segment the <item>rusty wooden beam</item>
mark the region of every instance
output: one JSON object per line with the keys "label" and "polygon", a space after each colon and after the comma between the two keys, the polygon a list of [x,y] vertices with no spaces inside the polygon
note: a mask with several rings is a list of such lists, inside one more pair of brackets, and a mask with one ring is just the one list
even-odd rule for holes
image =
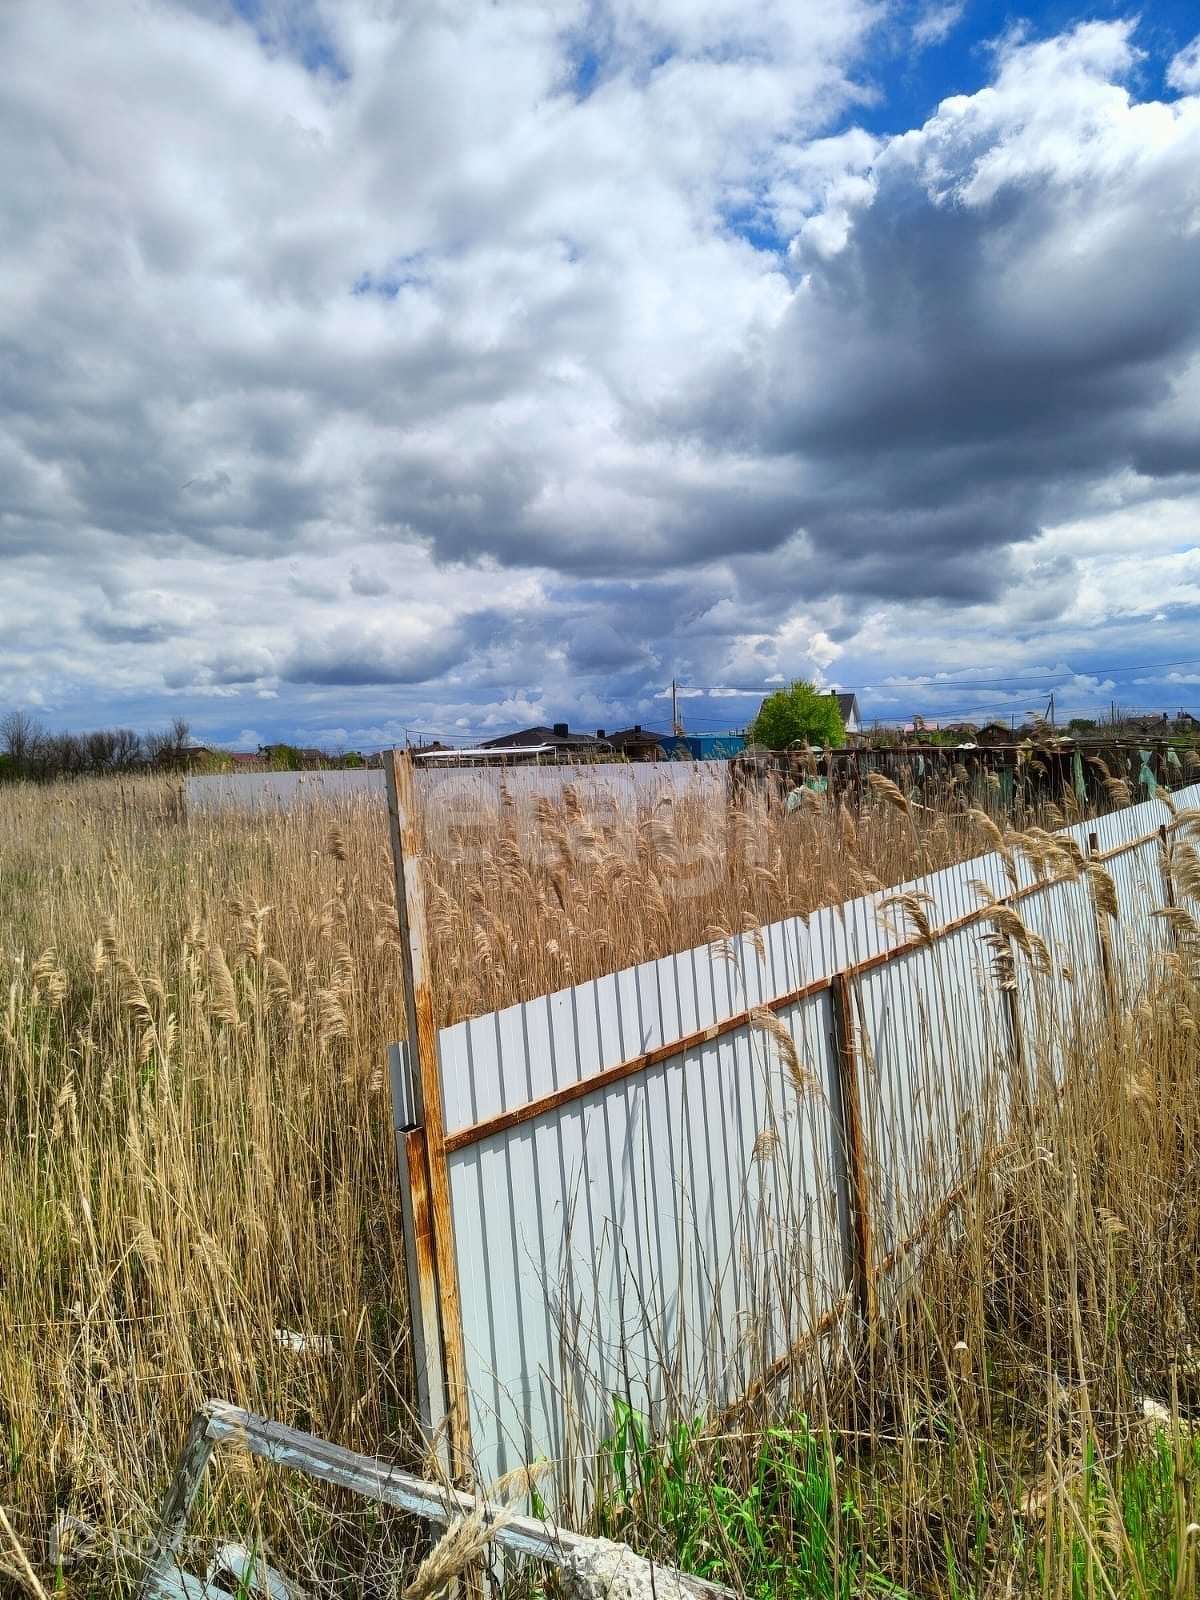
{"label": "rusty wooden beam", "polygon": [[[1159,862],[1164,894],[1164,902],[1167,910],[1176,909],[1177,903],[1171,867],[1170,838],[1167,826],[1163,824],[1159,830],[1160,845]],[[1172,949],[1178,949],[1179,940],[1178,931],[1173,921],[1168,919],[1169,937]]]}
{"label": "rusty wooden beam", "polygon": [[[390,751],[385,764],[395,872],[409,1046],[415,1062],[413,1084],[417,1115],[423,1134],[431,1256],[417,1257],[426,1277],[419,1285],[420,1315],[437,1294],[451,1473],[457,1478],[468,1479],[472,1469],[467,1382],[460,1299],[445,1144],[443,1111],[422,870],[420,825],[416,805],[411,758],[404,752]],[[434,1282],[427,1280],[432,1267]]]}
{"label": "rusty wooden beam", "polygon": [[[729,1033],[751,1025],[751,1009],[744,1009],[720,1021],[616,1064],[589,1077],[566,1084],[534,1100],[498,1113],[466,1128],[448,1133],[445,1139],[446,1152],[454,1152],[505,1131],[676,1056],[688,1053]],[[823,979],[786,993],[753,1009],[777,1011],[798,1003],[829,988],[830,979]]]}
{"label": "rusty wooden beam", "polygon": [[[1105,996],[1110,1014],[1115,1014],[1118,1004],[1110,931],[1107,925],[1106,914],[1100,910],[1093,887],[1090,894]],[[1098,834],[1091,832],[1088,841],[1088,856],[1091,861],[1099,863],[1112,858],[1117,852],[1100,852],[1098,848]],[[1136,842],[1143,844],[1157,836],[1150,835]]]}
{"label": "rusty wooden beam", "polygon": [[397,1140],[403,1206],[406,1260],[410,1290],[410,1314],[419,1412],[429,1439],[445,1455],[446,1393],[436,1255],[429,1190],[429,1177],[424,1130],[419,1126],[402,1129]]}
{"label": "rusty wooden beam", "polygon": [[852,1249],[851,1282],[860,1312],[874,1325],[876,1304],[875,1277],[872,1260],[872,1242],[868,1172],[857,1059],[854,1041],[854,1022],[847,974],[837,974],[831,982],[832,1041],[838,1072],[841,1116],[840,1120],[850,1208],[850,1230]]}

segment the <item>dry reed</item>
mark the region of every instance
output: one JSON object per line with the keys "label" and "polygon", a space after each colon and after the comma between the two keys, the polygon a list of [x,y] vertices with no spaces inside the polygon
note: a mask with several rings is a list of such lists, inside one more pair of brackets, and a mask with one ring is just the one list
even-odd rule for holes
{"label": "dry reed", "polygon": [[[0,789],[0,1064],[5,1080],[0,1185],[0,1501],[12,1507],[15,1537],[52,1588],[55,1528],[101,1529],[104,1552],[64,1571],[67,1587],[109,1582],[119,1541],[145,1537],[192,1408],[211,1393],[376,1454],[415,1459],[399,1210],[384,1063],[387,1042],[404,1032],[391,863],[382,807],[317,805],[282,816],[185,816],[170,781]],[[957,1540],[982,1450],[989,1497],[1045,1496],[1065,1516],[1083,1438],[1125,1448],[1132,1386],[1162,1396],[1171,1363],[1190,1398],[1200,1237],[1200,1128],[1194,1069],[1197,1014],[1180,911],[1181,954],[1163,1001],[1112,1022],[1107,1044],[1078,1065],[1063,1103],[1031,1106],[1023,1142],[996,1164],[952,1231],[925,1252],[931,1290],[873,1350],[866,1387],[822,1379],[811,1409],[828,1436],[868,1442],[885,1502],[883,1557],[899,1583],[945,1585],[940,1531]],[[922,809],[881,790],[860,814],[818,801],[786,811],[754,796],[719,818],[699,800],[623,814],[590,814],[569,790],[521,824],[503,807],[493,829],[446,828],[430,858],[429,906],[439,1019],[442,1023],[886,886],[996,847],[1088,874],[1097,903],[1107,912],[1110,885],[1096,868],[1066,862],[1027,817],[1020,837],[958,798]],[[210,1532],[254,1527],[316,1582],[394,1572],[341,1500],[272,1479],[233,1455],[197,1519]],[[1187,832],[1172,848],[1181,885],[1200,883],[1196,848]],[[920,1443],[949,1416],[958,1442],[938,1465]],[[1001,1411],[1013,1451],[1000,1453],[988,1426]],[[1017,1555],[996,1544],[993,1568],[1017,1572]],[[920,899],[896,904],[919,931]],[[1020,939],[996,908],[995,932]],[[331,1539],[331,1507],[348,1531]]]}
{"label": "dry reed", "polygon": [[[7,1448],[0,1457],[0,1500],[12,1506],[23,1545],[46,1571],[52,1526],[66,1517],[101,1532],[88,1561],[66,1571],[75,1582],[146,1534],[192,1408],[214,1394],[362,1448],[413,1457],[402,1247],[384,1062],[387,1039],[403,1031],[385,819],[377,808],[263,818],[182,818],[174,784],[150,781],[0,790],[0,1141],[0,1419]],[[263,1511],[272,1541],[300,1549],[306,1513],[295,1497]],[[238,1472],[224,1473],[212,1515],[240,1493]]]}

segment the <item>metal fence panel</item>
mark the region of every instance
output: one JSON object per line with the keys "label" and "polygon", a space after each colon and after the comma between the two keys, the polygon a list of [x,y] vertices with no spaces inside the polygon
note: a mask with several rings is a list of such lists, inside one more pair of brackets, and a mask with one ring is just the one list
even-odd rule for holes
{"label": "metal fence panel", "polygon": [[[984,1146],[1003,1135],[1018,1065],[1061,1073],[1072,1024],[1105,989],[1100,936],[1087,874],[1040,880],[1034,851],[990,854],[883,892],[625,970],[440,1031],[438,1047],[474,1446],[483,1478],[542,1455],[582,1474],[568,1494],[581,1501],[617,1395],[653,1418],[716,1408],[736,1398],[843,1297],[852,1276],[848,1141],[830,978],[848,973],[853,1059],[863,1138],[874,1264],[906,1249],[932,1213],[969,1180]],[[1123,918],[1110,939],[1115,981],[1145,984],[1149,948],[1166,936],[1151,912],[1166,899],[1154,831],[1169,811],[1155,802],[1067,830],[1086,852],[1091,833],[1112,874]],[[1004,987],[1006,947],[981,906],[1006,897],[1046,956],[1015,954],[1015,987]],[[789,1048],[748,1012],[768,1005],[793,1044]],[[1200,802],[1200,786],[1177,797],[1180,805]]]}
{"label": "metal fence panel", "polygon": [[980,924],[971,924],[863,974],[856,983],[858,1006],[856,1041],[869,1170],[872,1179],[871,1216],[876,1261],[904,1246],[922,1223],[973,1170],[981,1148],[1000,1123],[1008,1057],[1003,1025]]}
{"label": "metal fence panel", "polygon": [[585,809],[603,809],[607,804],[624,813],[632,801],[691,796],[711,789],[724,799],[730,763],[723,760],[669,762],[604,762],[581,764],[490,766],[458,768],[421,768],[414,775],[423,804],[442,802],[468,809],[474,805],[487,805],[494,796],[506,797],[509,804],[519,805],[541,796],[558,803],[567,789],[573,789]]}
{"label": "metal fence panel", "polygon": [[368,798],[386,801],[385,777],[382,769],[355,768],[305,772],[234,773],[187,777],[185,784],[188,811],[199,813],[224,810],[260,811],[287,810],[302,804]]}
{"label": "metal fence panel", "polygon": [[467,1360],[472,1379],[472,1433],[484,1477],[541,1455],[591,1457],[612,1421],[612,1396],[621,1396],[650,1416],[712,1408],[732,1401],[836,1299],[845,1281],[837,1151],[827,1105],[833,1093],[828,994],[822,993],[783,1012],[802,1070],[797,1075],[765,1032],[744,1027],[451,1153],[450,1172]]}
{"label": "metal fence panel", "polygon": [[1030,1089],[1043,1072],[1061,1083],[1071,1040],[1078,1033],[1080,1022],[1107,1004],[1096,913],[1086,876],[1077,879],[1061,878],[1020,901],[1019,914],[1030,934],[1043,942],[1049,969],[1041,972],[1036,954],[1032,959],[1014,948],[1013,954],[1019,1028]]}
{"label": "metal fence panel", "polygon": [[[728,770],[727,761],[681,762],[425,769],[414,774],[424,809],[437,825],[438,816],[486,817],[508,803],[520,818],[531,817],[538,795],[560,802],[566,789],[574,788],[586,810],[626,812],[631,802],[645,806],[684,797],[718,800],[723,808]],[[365,767],[309,771],[237,772],[186,777],[186,805],[197,812],[228,809],[252,811],[290,808],[302,803],[367,796],[387,798],[384,770]]]}

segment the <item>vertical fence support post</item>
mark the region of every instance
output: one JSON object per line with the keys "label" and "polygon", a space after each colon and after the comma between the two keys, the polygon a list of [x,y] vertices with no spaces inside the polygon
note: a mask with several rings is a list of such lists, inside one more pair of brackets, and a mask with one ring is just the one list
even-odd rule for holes
{"label": "vertical fence support post", "polygon": [[[1159,826],[1160,849],[1159,854],[1159,861],[1164,893],[1164,905],[1169,910],[1173,910],[1177,904],[1171,868],[1171,861],[1169,831],[1166,823]],[[1178,931],[1173,921],[1168,919],[1169,938],[1172,949],[1178,949]]]}
{"label": "vertical fence support post", "polygon": [[994,968],[999,987],[1010,1061],[1025,1095],[1032,1093],[1034,1088],[1021,1020],[1018,987],[1016,958],[1011,937],[996,935],[1003,940],[1003,950],[994,945],[997,950]]}
{"label": "vertical fence support post", "polygon": [[[1106,915],[1097,901],[1095,886],[1091,885],[1090,892],[1105,993],[1109,1014],[1115,1015],[1118,1008],[1110,932],[1106,920]],[[1088,857],[1095,861],[1099,854],[1099,841],[1097,833],[1091,831],[1088,838]]]}
{"label": "vertical fence support post", "polygon": [[413,1126],[397,1131],[397,1150],[404,1216],[405,1246],[415,1378],[419,1413],[428,1438],[435,1442],[443,1467],[448,1470],[446,1391],[442,1349],[441,1314],[430,1201],[427,1157],[423,1127]]}
{"label": "vertical fence support post", "polygon": [[839,1096],[839,1133],[846,1173],[846,1183],[849,1206],[850,1279],[859,1311],[873,1328],[875,1319],[876,1286],[873,1268],[869,1197],[862,1112],[854,1038],[854,1027],[848,979],[845,973],[838,973],[831,979],[830,988],[833,1045],[837,1063]]}
{"label": "vertical fence support post", "polygon": [[[385,757],[410,1057],[414,1061],[413,1091],[421,1139],[405,1141],[414,1208],[417,1266],[420,1273],[420,1304],[409,1308],[414,1321],[421,1316],[428,1375],[441,1368],[451,1474],[458,1479],[469,1478],[472,1464],[462,1320],[446,1157],[444,1123],[421,864],[421,842],[410,756],[392,749]],[[440,1344],[440,1361],[429,1360]],[[438,1329],[432,1327],[436,1305]],[[423,1227],[418,1211],[428,1219]]]}

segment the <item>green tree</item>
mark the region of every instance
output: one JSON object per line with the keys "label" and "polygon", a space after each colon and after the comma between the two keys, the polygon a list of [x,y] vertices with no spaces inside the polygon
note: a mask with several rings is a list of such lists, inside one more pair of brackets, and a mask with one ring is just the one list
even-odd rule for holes
{"label": "green tree", "polygon": [[824,747],[841,746],[846,738],[836,695],[820,692],[810,681],[797,679],[788,688],[776,692],[763,701],[758,714],[747,730],[750,740],[755,744],[778,750],[805,743]]}

